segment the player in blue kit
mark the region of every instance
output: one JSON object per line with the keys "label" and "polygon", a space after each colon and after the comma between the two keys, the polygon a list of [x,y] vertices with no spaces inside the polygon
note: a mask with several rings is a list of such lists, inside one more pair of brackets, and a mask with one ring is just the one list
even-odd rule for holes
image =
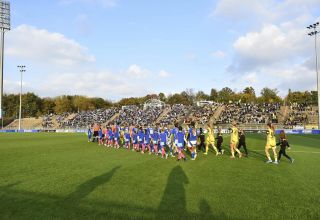
{"label": "player in blue kit", "polygon": [[177,134],[176,135],[175,142],[176,140],[176,145],[178,149],[178,160],[177,158],[178,162],[180,159],[184,159],[186,162],[186,158],[183,152],[184,150],[184,143],[186,143],[187,142],[185,136],[185,132],[184,134],[182,126],[179,126],[179,130]]}
{"label": "player in blue kit", "polygon": [[151,137],[149,131],[150,131],[149,129],[145,129],[144,138],[144,143],[145,147],[147,147],[149,151],[149,155],[150,154],[152,153],[151,148]]}
{"label": "player in blue kit", "polygon": [[114,135],[112,131],[111,127],[108,127],[108,132],[107,130],[108,136],[108,141],[107,145],[108,147],[112,147],[113,143]]}
{"label": "player in blue kit", "polygon": [[120,136],[120,128],[117,124],[114,128],[114,147],[118,149],[119,149],[120,145],[119,146]]}
{"label": "player in blue kit", "polygon": [[88,127],[87,136],[88,138],[88,142],[90,142],[92,137],[92,131],[90,127]]}
{"label": "player in blue kit", "polygon": [[130,149],[130,141],[131,137],[130,136],[129,129],[127,128],[125,128],[124,136],[124,140],[125,146],[129,151]]}
{"label": "player in blue kit", "polygon": [[195,160],[197,156],[196,148],[197,144],[197,133],[195,128],[191,128],[190,132],[189,133],[188,147],[190,152],[191,152],[191,160]]}
{"label": "player in blue kit", "polygon": [[145,148],[144,139],[145,137],[144,132],[142,127],[140,127],[138,133],[138,141],[139,145],[138,150],[139,152],[142,147],[142,149],[141,153],[144,153]]}
{"label": "player in blue kit", "polygon": [[132,151],[136,150],[137,152],[139,148],[138,136],[137,132],[134,128],[133,130],[132,137],[132,141],[133,147]]}
{"label": "player in blue kit", "polygon": [[100,145],[98,146],[103,145],[103,132],[101,126],[98,131],[98,136],[99,140],[98,145]]}
{"label": "player in blue kit", "polygon": [[164,128],[161,129],[160,138],[160,145],[162,158],[166,157],[165,158],[167,159],[168,155],[166,152],[167,140],[167,135],[164,131]]}
{"label": "player in blue kit", "polygon": [[157,128],[155,131],[154,129],[152,136],[151,135],[153,144],[154,152],[157,156],[158,154],[158,149],[160,136]]}

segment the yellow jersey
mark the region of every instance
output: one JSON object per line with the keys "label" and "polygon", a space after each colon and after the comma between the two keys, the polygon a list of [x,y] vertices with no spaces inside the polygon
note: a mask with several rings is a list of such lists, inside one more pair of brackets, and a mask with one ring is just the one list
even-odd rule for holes
{"label": "yellow jersey", "polygon": [[210,143],[215,142],[214,133],[212,129],[208,127],[207,130],[208,134],[207,132],[207,139],[206,137],[208,143],[209,141]]}
{"label": "yellow jersey", "polygon": [[267,134],[267,145],[270,146],[275,147],[276,145],[276,138],[273,130],[269,128],[268,127]]}
{"label": "yellow jersey", "polygon": [[236,127],[232,127],[231,130],[232,130],[231,137],[231,142],[236,143],[239,141],[238,128]]}

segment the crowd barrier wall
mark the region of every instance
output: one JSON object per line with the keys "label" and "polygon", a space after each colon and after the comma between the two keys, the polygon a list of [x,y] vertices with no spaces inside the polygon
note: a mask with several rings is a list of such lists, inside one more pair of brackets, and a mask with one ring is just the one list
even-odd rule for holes
{"label": "crowd barrier wall", "polygon": [[[65,133],[85,133],[88,131],[84,129],[66,129],[46,130],[15,130],[9,129],[11,130],[0,130],[0,133],[31,133],[46,132]],[[311,134],[318,135],[320,134],[320,130],[316,129],[284,129],[285,133],[288,134]],[[266,132],[266,130],[260,129],[244,129],[246,133],[262,133]],[[221,132],[225,134],[231,133],[230,132],[230,130],[228,129],[222,129]],[[275,134],[279,134],[282,129],[277,129]],[[217,131],[219,130],[215,129],[215,133],[219,132]]]}

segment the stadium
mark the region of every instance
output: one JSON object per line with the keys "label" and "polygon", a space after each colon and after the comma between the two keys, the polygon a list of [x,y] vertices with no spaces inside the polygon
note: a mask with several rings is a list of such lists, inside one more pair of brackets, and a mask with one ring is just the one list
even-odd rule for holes
{"label": "stadium", "polygon": [[181,1],[137,2],[122,0],[75,1],[71,0],[14,2],[0,0],[1,59],[0,66],[1,75],[0,114],[1,119],[0,144],[0,219],[262,219],[320,219],[320,135],[318,58],[319,6],[316,1],[243,1],[241,6],[236,0],[219,0],[188,3]]}

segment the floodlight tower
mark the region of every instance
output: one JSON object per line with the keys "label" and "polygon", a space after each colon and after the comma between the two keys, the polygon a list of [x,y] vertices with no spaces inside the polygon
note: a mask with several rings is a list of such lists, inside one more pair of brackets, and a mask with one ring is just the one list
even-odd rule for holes
{"label": "floodlight tower", "polygon": [[317,45],[317,34],[319,34],[320,33],[317,29],[319,25],[319,22],[317,22],[313,24],[308,26],[307,28],[311,30],[313,30],[307,34],[310,36],[314,36],[315,51],[316,65],[317,83],[318,101],[318,129],[320,129],[320,92],[319,87],[320,83],[319,80],[318,63]]}
{"label": "floodlight tower", "polygon": [[19,68],[20,74],[20,81],[21,79],[20,86],[20,98],[19,113],[19,132],[21,129],[21,117],[22,113],[21,115],[22,109],[22,76],[23,72],[27,71],[25,69],[26,66],[20,65],[16,66]]}
{"label": "floodlight tower", "polygon": [[7,1],[0,0],[0,118],[2,118],[3,106],[2,107],[3,102],[2,97],[3,99],[3,75],[4,57],[4,33],[9,30],[10,30],[10,3],[11,2]]}

